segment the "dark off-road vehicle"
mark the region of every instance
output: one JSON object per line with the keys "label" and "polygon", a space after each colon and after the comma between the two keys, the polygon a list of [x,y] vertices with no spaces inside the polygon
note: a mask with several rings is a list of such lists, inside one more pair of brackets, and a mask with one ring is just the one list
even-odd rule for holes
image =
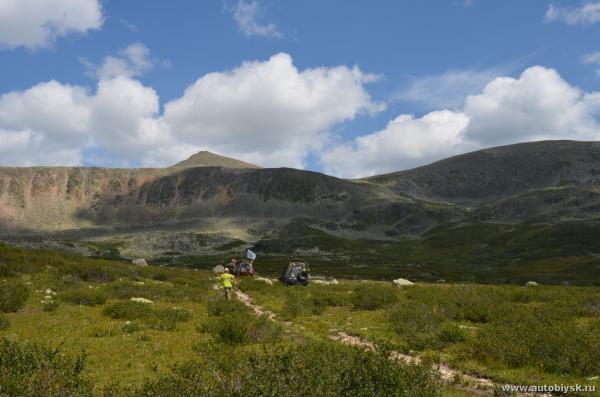
{"label": "dark off-road vehicle", "polygon": [[304,262],[290,261],[283,271],[280,277],[281,282],[285,285],[308,285],[310,280],[309,271],[309,265]]}
{"label": "dark off-road vehicle", "polygon": [[255,268],[251,262],[244,260],[238,260],[235,264],[229,263],[227,267],[232,275],[236,276],[254,276],[255,272]]}

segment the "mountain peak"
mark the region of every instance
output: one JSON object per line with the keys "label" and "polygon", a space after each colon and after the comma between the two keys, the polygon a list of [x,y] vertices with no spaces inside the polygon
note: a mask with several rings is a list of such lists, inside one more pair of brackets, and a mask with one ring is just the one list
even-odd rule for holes
{"label": "mountain peak", "polygon": [[168,168],[183,168],[206,167],[217,166],[227,168],[261,168],[259,166],[239,160],[223,156],[207,151],[200,151],[189,157],[189,158],[174,165]]}

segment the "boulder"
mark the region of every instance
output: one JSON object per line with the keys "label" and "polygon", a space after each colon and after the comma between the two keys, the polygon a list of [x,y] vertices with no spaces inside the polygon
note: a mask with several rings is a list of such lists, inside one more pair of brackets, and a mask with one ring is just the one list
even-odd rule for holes
{"label": "boulder", "polygon": [[398,286],[409,286],[414,285],[414,283],[408,280],[402,278],[398,278],[400,279],[393,280],[393,283]]}
{"label": "boulder", "polygon": [[538,286],[539,284],[537,282],[533,281],[529,281],[524,285],[527,286]]}
{"label": "boulder", "polygon": [[148,264],[145,259],[141,258],[137,258],[139,259],[133,259],[132,262],[133,265],[144,267],[144,266],[148,266]]}
{"label": "boulder", "polygon": [[142,297],[132,297],[130,300],[135,302],[151,304],[154,303],[153,301]]}
{"label": "boulder", "polygon": [[213,268],[213,272],[218,273],[223,273],[225,269],[226,268],[222,265],[218,265]]}
{"label": "boulder", "polygon": [[436,283],[441,284],[446,283],[446,280],[444,279],[438,279],[436,282]]}
{"label": "boulder", "polygon": [[270,285],[273,285],[273,280],[266,278],[258,276],[257,276],[253,278],[255,279],[255,280],[266,283]]}
{"label": "boulder", "polygon": [[311,279],[312,282],[316,284],[323,285],[335,285],[339,284],[337,280],[335,279],[328,281],[320,279],[316,279],[316,280]]}

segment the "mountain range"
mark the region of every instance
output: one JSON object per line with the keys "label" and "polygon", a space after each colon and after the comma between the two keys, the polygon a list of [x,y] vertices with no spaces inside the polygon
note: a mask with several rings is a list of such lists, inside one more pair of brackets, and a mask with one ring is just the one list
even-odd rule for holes
{"label": "mountain range", "polygon": [[[524,269],[531,269],[551,257],[564,266],[549,273],[564,275],[570,272],[595,278],[596,260],[600,247],[594,237],[600,212],[600,142],[542,141],[486,149],[449,158],[419,168],[356,180],[345,180],[315,172],[286,168],[265,168],[203,151],[169,168],[0,167],[0,238],[26,244],[59,244],[98,254],[177,260],[182,258],[226,256],[250,247],[267,256],[310,256],[342,265],[357,260],[359,266],[400,271],[412,265],[416,277],[433,278],[446,274],[435,269],[451,269],[447,276],[458,277],[456,272],[466,265],[469,273],[511,279],[500,266],[526,263]],[[582,261],[593,263],[581,271]]]}

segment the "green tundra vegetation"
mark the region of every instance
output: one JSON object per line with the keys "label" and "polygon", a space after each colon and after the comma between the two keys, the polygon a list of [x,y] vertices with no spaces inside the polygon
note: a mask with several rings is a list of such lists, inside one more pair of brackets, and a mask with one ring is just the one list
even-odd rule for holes
{"label": "green tundra vegetation", "polygon": [[[275,314],[274,322],[237,301],[225,302],[212,272],[155,265],[140,268],[125,261],[91,258],[40,250],[27,250],[0,244],[0,395],[13,396],[258,396],[269,395],[306,396],[470,396],[467,374],[489,377],[496,383],[531,384],[549,383],[598,385],[600,372],[600,288],[592,286],[534,286],[424,283],[400,288],[387,281],[340,280],[339,284],[312,284],[307,287],[290,287],[248,278],[238,282],[241,290],[254,298],[254,303]],[[374,349],[346,345],[331,338],[342,332],[372,342]],[[442,381],[435,367],[443,362],[460,372],[452,381]],[[422,364],[409,364],[390,359],[394,351],[422,357]]]}

